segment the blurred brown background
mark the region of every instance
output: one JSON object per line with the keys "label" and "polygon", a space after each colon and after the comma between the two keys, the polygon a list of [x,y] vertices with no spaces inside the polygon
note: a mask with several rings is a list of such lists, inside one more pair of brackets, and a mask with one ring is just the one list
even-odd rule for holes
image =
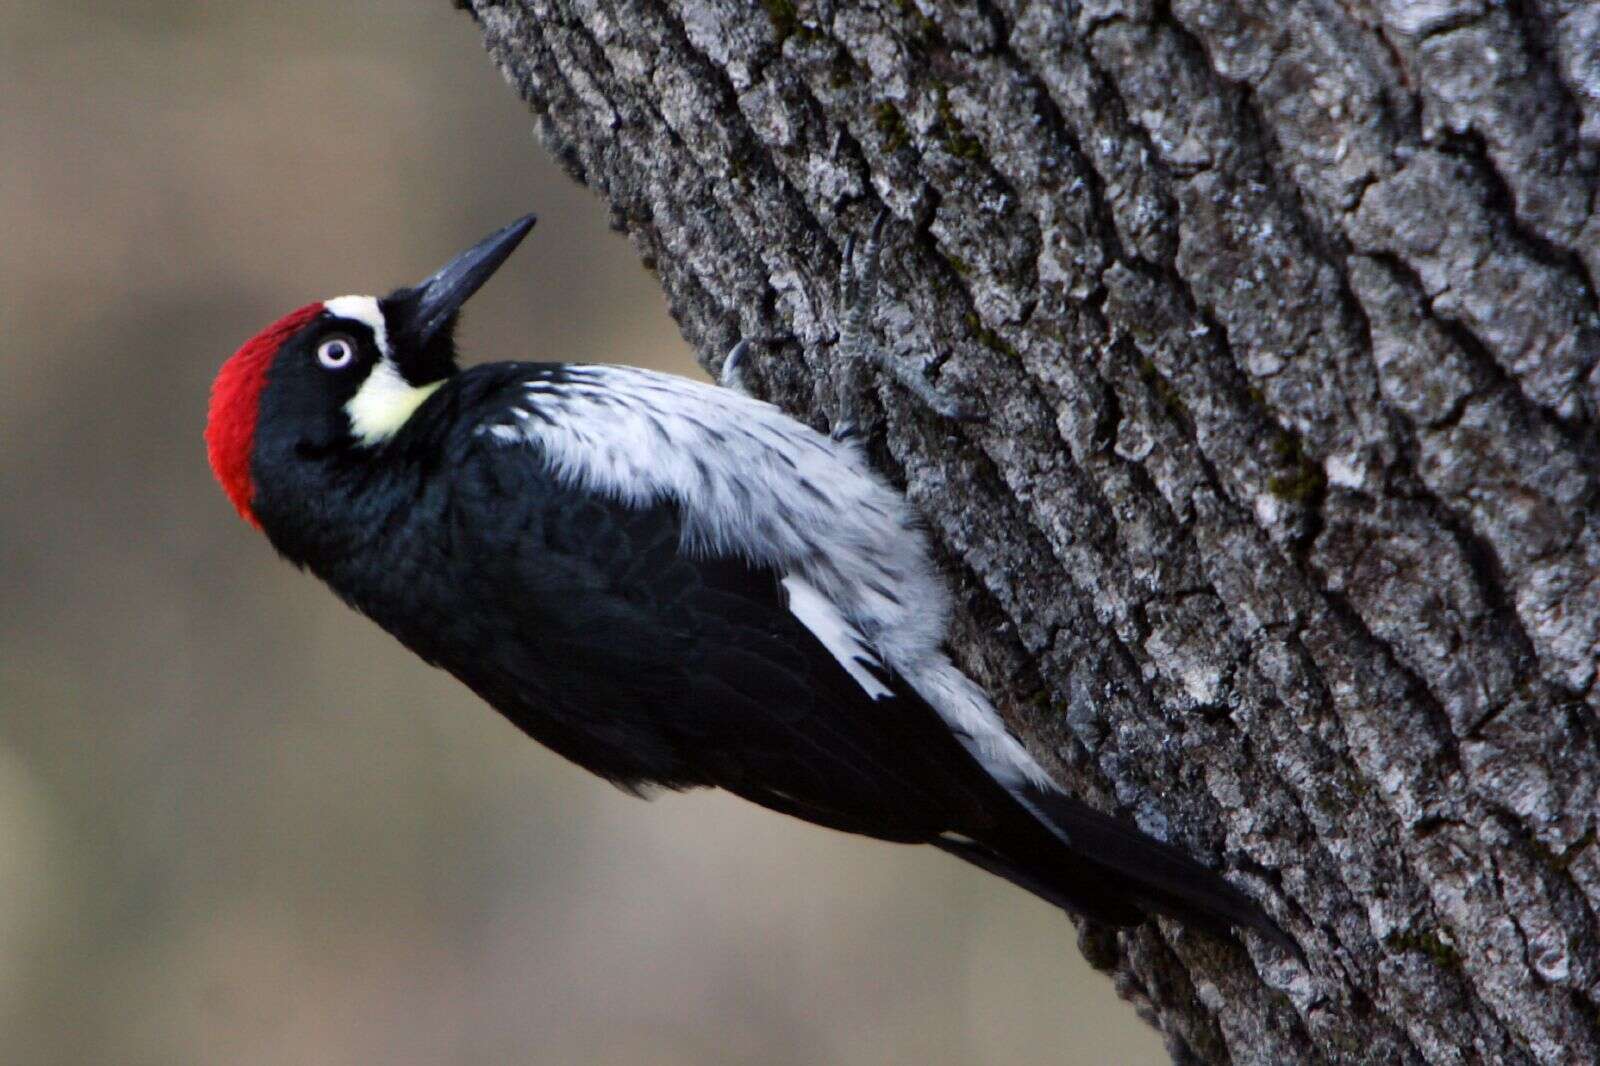
{"label": "blurred brown background", "polygon": [[532,142],[524,112],[481,51],[472,22],[442,0],[379,5],[62,2],[0,6],[0,743],[0,1061],[24,1064],[1092,1063],[1159,1060],[1158,1042],[1078,959],[1072,927],[1049,907],[939,855],[844,838],[710,794],[636,802],[558,761],[272,555],[212,486],[200,437],[209,382],[218,364],[253,330],[308,299],[413,282],[484,232],[531,208],[542,216],[533,238],[470,309],[463,340],[470,357],[633,361],[697,374],[653,283],[593,197],[564,178]]}

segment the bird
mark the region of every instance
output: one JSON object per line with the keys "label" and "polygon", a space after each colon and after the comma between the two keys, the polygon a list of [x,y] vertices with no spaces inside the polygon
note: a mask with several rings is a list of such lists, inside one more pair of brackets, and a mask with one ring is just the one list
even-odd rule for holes
{"label": "bird", "polygon": [[427,663],[446,670],[528,735],[570,761],[632,793],[717,787],[768,809],[850,834],[941,849],[1084,919],[1122,929],[1162,915],[1219,937],[1249,930],[1298,957],[1299,947],[1251,896],[1185,852],[1067,794],[1010,729],[982,688],[953,662],[946,641],[952,598],[912,505],[870,464],[861,433],[860,372],[876,364],[942,417],[981,418],[870,337],[885,214],[880,213],[859,256],[853,235],[845,244],[839,280],[840,405],[833,432],[822,433],[749,394],[747,340],[729,352],[717,383],[620,365],[521,360],[459,367],[454,333],[463,308],[535,226],[532,214],[493,232],[420,283],[379,296],[349,295],[307,303],[250,338],[221,367],[212,386],[205,436],[210,467],[226,496],[282,557],[316,577]]}

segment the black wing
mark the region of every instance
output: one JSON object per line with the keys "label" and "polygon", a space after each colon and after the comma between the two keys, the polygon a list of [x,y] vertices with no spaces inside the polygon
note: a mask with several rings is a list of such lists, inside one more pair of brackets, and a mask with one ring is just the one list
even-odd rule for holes
{"label": "black wing", "polygon": [[472,607],[446,627],[401,631],[418,613],[410,606],[390,628],[416,651],[454,673],[526,731],[573,761],[624,786],[721,787],[768,807],[839,829],[900,841],[927,841],[948,830],[973,837],[986,831],[1006,797],[933,710],[892,677],[890,697],[873,699],[789,609],[779,572],[737,559],[698,557],[683,551],[680,516],[673,505],[628,506],[562,484],[534,451],[479,439],[450,464],[449,500],[440,510],[448,530],[434,540],[450,545],[443,573],[423,580]]}
{"label": "black wing", "polygon": [[476,482],[500,514],[517,516],[505,536],[479,544],[479,568],[493,571],[516,634],[498,657],[500,676],[485,685],[467,664],[456,671],[524,729],[583,766],[627,785],[718,786],[766,807],[828,827],[895,841],[932,843],[1074,912],[1117,925],[1137,924],[1147,912],[1167,913],[1220,933],[1230,925],[1252,927],[1291,951],[1299,951],[1251,899],[1193,858],[1063,794],[1029,787],[1014,795],[985,772],[941,717],[897,677],[878,673],[889,694],[875,699],[791,610],[778,573],[736,558],[697,557],[682,550],[680,516],[671,505],[631,507],[564,487],[544,473],[538,456],[521,448],[480,449]]}

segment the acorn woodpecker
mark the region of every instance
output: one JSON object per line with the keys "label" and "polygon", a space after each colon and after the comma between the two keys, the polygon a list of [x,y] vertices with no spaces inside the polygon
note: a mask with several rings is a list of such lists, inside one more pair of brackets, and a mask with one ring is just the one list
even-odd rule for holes
{"label": "acorn woodpecker", "polygon": [[[224,364],[214,384],[206,436],[211,466],[232,503],[288,560],[310,571],[426,661],[449,671],[533,738],[624,789],[720,787],[762,806],[825,826],[895,842],[932,844],[1081,916],[1122,927],[1159,913],[1216,933],[1244,927],[1297,954],[1294,944],[1249,896],[1182,852],[1064,794],[944,651],[949,597],[909,503],[869,466],[856,439],[856,388],[842,387],[836,432],[824,436],[742,391],[743,342],[727,358],[722,387],[626,366],[508,361],[457,370],[453,331],[460,309],[533,228],[530,215],[489,236],[421,283],[380,297],[346,295],[301,307],[250,339]],[[857,266],[853,239],[845,248],[838,354],[850,369],[873,361],[946,416],[973,417],[869,339],[869,309],[877,294],[880,215]]]}

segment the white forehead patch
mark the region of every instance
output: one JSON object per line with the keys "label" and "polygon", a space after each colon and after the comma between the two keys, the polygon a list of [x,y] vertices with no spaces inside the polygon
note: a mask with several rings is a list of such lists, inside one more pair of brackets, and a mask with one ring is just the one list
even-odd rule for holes
{"label": "white forehead patch", "polygon": [[371,330],[379,352],[386,357],[391,355],[384,317],[376,297],[362,295],[347,295],[324,301],[324,309],[334,316],[360,322]]}

